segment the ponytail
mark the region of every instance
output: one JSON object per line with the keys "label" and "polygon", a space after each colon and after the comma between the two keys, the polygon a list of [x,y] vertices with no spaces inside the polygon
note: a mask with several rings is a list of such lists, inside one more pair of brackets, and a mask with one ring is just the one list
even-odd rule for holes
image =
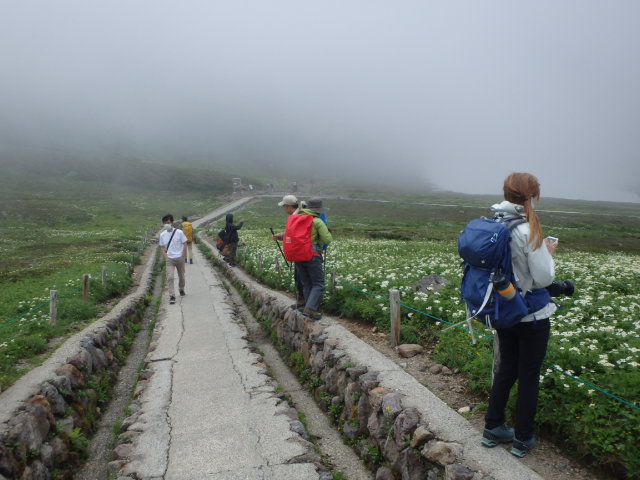
{"label": "ponytail", "polygon": [[540,186],[536,177],[528,173],[513,173],[507,177],[504,183],[503,191],[505,200],[524,207],[524,211],[530,227],[531,236],[528,243],[535,251],[542,246],[543,240],[543,234],[539,218],[533,207],[532,200],[538,200],[540,196]]}
{"label": "ponytail", "polygon": [[524,202],[524,209],[526,217],[530,227],[530,231],[531,235],[528,244],[532,246],[534,251],[542,246],[543,240],[543,234],[539,218],[536,212],[533,207],[531,198],[530,198]]}

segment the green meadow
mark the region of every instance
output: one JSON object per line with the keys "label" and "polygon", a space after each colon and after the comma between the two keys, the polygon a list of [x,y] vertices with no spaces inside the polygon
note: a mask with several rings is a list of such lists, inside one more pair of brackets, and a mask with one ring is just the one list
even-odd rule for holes
{"label": "green meadow", "polygon": [[[132,266],[138,263],[145,233],[150,235],[158,231],[163,214],[171,213],[176,217],[206,213],[220,204],[219,195],[229,190],[230,177],[209,172],[204,176],[201,171],[173,169],[154,165],[135,165],[130,168],[125,165],[102,162],[74,162],[54,169],[48,165],[25,164],[18,168],[6,170],[0,182],[0,388],[5,389],[30,368],[44,360],[48,352],[67,336],[85,325],[107,309],[109,300],[127,292],[132,283]],[[59,295],[58,322],[55,327],[49,324],[49,290],[57,290]],[[90,301],[83,301],[80,290],[84,273],[92,276]],[[103,286],[101,280],[102,265],[107,267],[107,284]],[[111,173],[119,169],[119,183],[109,183],[104,180],[116,180]]]}

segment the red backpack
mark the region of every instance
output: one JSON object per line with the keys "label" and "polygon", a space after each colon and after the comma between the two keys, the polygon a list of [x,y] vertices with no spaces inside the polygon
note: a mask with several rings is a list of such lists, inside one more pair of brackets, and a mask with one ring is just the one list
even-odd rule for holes
{"label": "red backpack", "polygon": [[295,214],[291,214],[288,219],[284,235],[283,246],[285,257],[288,261],[295,262],[303,262],[310,261],[316,253],[314,252],[311,239],[312,227],[314,216],[305,214],[301,215]]}

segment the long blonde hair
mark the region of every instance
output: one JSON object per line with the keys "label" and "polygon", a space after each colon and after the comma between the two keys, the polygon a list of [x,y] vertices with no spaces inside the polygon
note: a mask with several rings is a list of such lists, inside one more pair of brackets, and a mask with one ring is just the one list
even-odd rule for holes
{"label": "long blonde hair", "polygon": [[531,236],[528,243],[536,250],[542,246],[543,240],[543,234],[539,218],[532,204],[533,200],[538,201],[540,197],[540,185],[537,179],[534,175],[527,173],[512,173],[505,179],[503,188],[504,192],[504,199],[512,203],[523,206],[526,217],[530,227]]}

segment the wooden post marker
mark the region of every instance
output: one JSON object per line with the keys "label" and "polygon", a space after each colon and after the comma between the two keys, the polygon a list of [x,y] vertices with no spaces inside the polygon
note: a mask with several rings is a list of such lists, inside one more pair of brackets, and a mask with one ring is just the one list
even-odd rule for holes
{"label": "wooden post marker", "polygon": [[332,292],[335,293],[337,284],[337,276],[336,272],[331,272],[331,278]]}
{"label": "wooden post marker", "polygon": [[102,272],[101,279],[102,285],[106,285],[107,283],[107,268],[106,266],[102,266]]}
{"label": "wooden post marker", "polygon": [[88,274],[84,274],[83,277],[83,299],[85,300],[89,300],[90,296],[90,280],[91,276]]}
{"label": "wooden post marker", "polygon": [[400,332],[401,328],[400,311],[400,297],[399,290],[395,289],[389,290],[390,306],[390,332],[391,342],[392,346],[397,346],[400,342]]}
{"label": "wooden post marker", "polygon": [[281,265],[280,264],[279,257],[277,256],[275,256],[275,268],[278,274],[281,275],[282,273]]}
{"label": "wooden post marker", "polygon": [[50,325],[55,326],[57,322],[57,307],[58,299],[57,290],[50,290]]}

